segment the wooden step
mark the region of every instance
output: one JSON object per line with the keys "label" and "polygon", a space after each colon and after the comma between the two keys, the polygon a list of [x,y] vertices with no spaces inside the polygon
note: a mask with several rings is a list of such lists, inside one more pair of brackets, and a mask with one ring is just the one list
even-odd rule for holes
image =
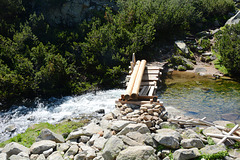
{"label": "wooden step", "polygon": [[149,86],[143,86],[143,87],[140,92],[139,95],[140,96],[146,96],[148,92],[151,87]]}

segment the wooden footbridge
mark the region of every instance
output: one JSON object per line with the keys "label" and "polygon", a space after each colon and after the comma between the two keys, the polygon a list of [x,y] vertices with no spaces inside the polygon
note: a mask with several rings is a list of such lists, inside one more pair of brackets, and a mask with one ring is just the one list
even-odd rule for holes
{"label": "wooden footbridge", "polygon": [[154,66],[148,66],[146,60],[141,60],[136,61],[135,56],[133,53],[133,57],[129,67],[130,69],[129,74],[126,78],[127,82],[126,83],[127,88],[126,89],[125,94],[121,95],[121,98],[115,103],[128,104],[137,104],[135,105],[147,104],[147,103],[151,104],[153,103],[158,104],[162,103],[158,100],[158,96],[156,96],[156,90],[157,90],[160,83],[160,78],[162,74],[161,69],[162,71],[162,67]]}

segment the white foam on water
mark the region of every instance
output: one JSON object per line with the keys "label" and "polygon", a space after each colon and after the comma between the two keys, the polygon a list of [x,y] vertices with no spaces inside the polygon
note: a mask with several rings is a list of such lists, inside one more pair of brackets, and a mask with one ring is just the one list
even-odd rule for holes
{"label": "white foam on water", "polygon": [[[9,111],[5,112],[0,112],[0,142],[4,141],[18,134],[23,132],[32,124],[43,122],[56,123],[60,121],[65,118],[71,117],[72,118],[77,117],[82,114],[90,114],[95,112],[96,110],[103,109],[105,110],[105,114],[113,110],[115,106],[115,101],[119,99],[120,95],[124,93],[124,90],[118,89],[113,89],[115,90],[99,91],[95,93],[89,93],[79,96],[74,97],[70,96],[64,97],[60,99],[52,98],[49,99],[49,102],[41,102],[41,100],[34,102],[37,104],[29,108],[24,106],[16,106],[12,107]],[[13,134],[5,131],[7,127],[13,125],[16,127],[16,131]]]}

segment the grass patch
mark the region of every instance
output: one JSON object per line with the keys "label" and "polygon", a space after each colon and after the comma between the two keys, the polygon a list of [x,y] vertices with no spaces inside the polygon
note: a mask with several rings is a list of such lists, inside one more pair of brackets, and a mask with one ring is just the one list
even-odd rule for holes
{"label": "grass patch", "polygon": [[[66,121],[55,125],[44,122],[44,123],[35,124],[30,127],[23,133],[19,134],[16,136],[8,140],[1,143],[0,142],[0,147],[3,147],[7,144],[12,142],[16,142],[23,145],[27,147],[30,147],[35,141],[37,137],[40,133],[42,129],[48,128],[49,129],[55,133],[67,135],[72,131],[83,126],[89,121],[87,120],[83,120],[81,121],[76,122],[72,121]],[[66,138],[65,136],[64,138]]]}
{"label": "grass patch", "polygon": [[221,160],[219,159],[224,159],[224,157],[229,155],[227,151],[222,151],[220,152],[219,152],[215,154],[204,154],[199,157],[199,159],[203,159],[204,158],[206,160],[219,160],[217,159]]}
{"label": "grass patch", "polygon": [[215,145],[215,143],[212,138],[208,136],[207,139],[208,144],[211,145]]}
{"label": "grass patch", "polygon": [[227,128],[231,129],[235,127],[235,124],[231,123],[227,123],[229,124],[226,124],[226,128]]}

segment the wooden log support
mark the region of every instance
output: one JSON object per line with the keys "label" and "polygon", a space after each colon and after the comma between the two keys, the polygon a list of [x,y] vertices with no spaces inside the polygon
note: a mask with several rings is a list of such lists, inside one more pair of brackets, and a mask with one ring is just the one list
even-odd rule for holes
{"label": "wooden log support", "polygon": [[146,62],[146,60],[142,60],[140,64],[139,70],[138,71],[137,76],[135,80],[134,86],[132,90],[131,98],[133,99],[137,99],[139,92],[140,86],[142,79],[145,68]]}
{"label": "wooden log support", "polygon": [[130,96],[131,96],[134,85],[137,75],[140,65],[140,61],[137,61],[132,74],[127,88],[126,91],[125,96],[124,94],[124,99],[127,100],[129,100]]}
{"label": "wooden log support", "polygon": [[228,134],[224,136],[221,140],[222,141],[220,141],[216,144],[218,145],[226,141],[228,137],[228,136],[232,136],[230,135],[235,132],[239,126],[238,124],[228,133],[226,133]]}
{"label": "wooden log support", "polygon": [[[219,138],[224,138],[226,135],[215,134],[207,133],[205,134],[208,136]],[[238,136],[227,136],[228,139],[240,140],[240,137]]]}

